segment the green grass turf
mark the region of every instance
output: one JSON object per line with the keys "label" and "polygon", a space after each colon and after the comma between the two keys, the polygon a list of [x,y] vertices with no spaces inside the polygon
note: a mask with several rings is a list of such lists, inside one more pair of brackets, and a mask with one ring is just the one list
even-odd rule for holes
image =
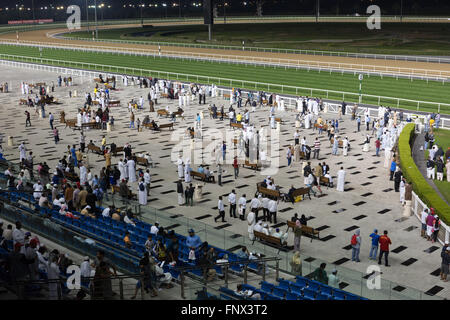
{"label": "green grass turf", "polygon": [[[210,81],[220,85],[231,86],[252,89],[281,92],[281,85],[286,85],[349,92],[356,93],[350,97],[346,96],[345,100],[356,102],[358,98],[359,82],[358,75],[324,72],[278,68],[269,68],[201,61],[191,61],[176,59],[135,56],[56,49],[43,49],[42,57],[52,59],[76,62],[94,63],[106,65],[136,68],[166,72],[190,74],[208,77],[216,77],[247,81],[263,82],[278,85],[277,87],[257,86],[239,81],[227,82]],[[432,102],[445,103],[450,101],[450,95],[449,84],[431,81],[398,79],[388,77],[366,76],[363,82],[363,93],[367,94]],[[0,46],[0,53],[32,57],[39,57],[39,49],[34,47],[12,46]],[[311,91],[285,88],[283,92],[288,94],[311,95]],[[401,102],[399,107],[416,110],[418,104],[406,102]],[[382,99],[381,104],[397,107],[397,101]],[[378,104],[378,98],[363,98],[363,103]],[[342,100],[342,94],[329,93],[328,99]],[[420,110],[427,111],[437,111],[437,106],[425,105]],[[317,90],[312,92],[312,95],[326,98],[326,93]],[[74,63],[69,66],[95,70],[94,66],[81,66]],[[179,76],[178,80],[196,81],[195,78]],[[450,114],[450,107],[441,107],[441,113]],[[205,82],[207,78],[202,78],[196,82]],[[117,72],[115,68],[103,71]],[[69,67],[67,63],[61,65]],[[160,75],[161,79],[166,75]],[[171,79],[177,79],[173,75]]]}
{"label": "green grass turf", "polygon": [[[213,41],[208,41],[207,27],[202,25],[166,26],[135,28],[122,28],[111,30],[99,30],[99,39],[112,39],[198,43],[241,46],[243,40],[247,46],[273,48],[301,49],[388,54],[424,55],[449,55],[450,49],[450,24],[432,23],[428,24],[406,23],[382,23],[381,30],[368,30],[366,23],[268,23],[264,25],[258,24],[240,24],[214,25]],[[65,35],[72,37],[92,38],[92,34],[80,31]],[[334,42],[326,40],[340,40]]]}
{"label": "green grass turf", "polygon": [[[450,145],[450,130],[439,129],[434,130],[435,142],[438,146],[442,147],[445,153]],[[444,166],[444,181],[433,180],[435,184],[447,202],[450,203],[450,183],[446,181],[446,175],[450,173],[447,173]],[[425,149],[425,159],[429,158],[428,157],[429,151]],[[446,160],[443,162],[446,163]]]}

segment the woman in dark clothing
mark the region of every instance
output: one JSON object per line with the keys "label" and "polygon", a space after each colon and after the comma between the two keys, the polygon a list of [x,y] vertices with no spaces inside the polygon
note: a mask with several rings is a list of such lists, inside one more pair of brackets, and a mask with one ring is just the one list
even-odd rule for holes
{"label": "woman in dark clothing", "polygon": [[304,214],[303,213],[300,219],[300,224],[306,226],[307,224],[307,220]]}

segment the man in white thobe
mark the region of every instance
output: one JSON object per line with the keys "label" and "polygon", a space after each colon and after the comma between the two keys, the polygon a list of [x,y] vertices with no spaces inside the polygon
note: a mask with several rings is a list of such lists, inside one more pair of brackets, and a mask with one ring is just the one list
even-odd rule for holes
{"label": "man in white thobe", "polygon": [[18,149],[19,149],[20,155],[20,162],[22,162],[22,160],[26,159],[26,148],[24,142],[22,142]]}
{"label": "man in white thobe", "polygon": [[248,227],[249,239],[253,241],[254,239],[254,227],[256,223],[256,218],[255,213],[251,211],[248,215],[247,217]]}
{"label": "man in white thobe", "polygon": [[84,186],[87,180],[87,170],[83,163],[80,167],[80,183],[83,187]]}
{"label": "man in white thobe", "polygon": [[120,181],[124,180],[125,178],[126,180],[126,166],[122,160],[121,158],[118,163],[118,168],[120,172]]}
{"label": "man in white thobe", "polygon": [[400,181],[400,186],[399,190],[400,194],[400,200],[401,204],[404,204],[405,202],[405,193],[406,189],[405,185],[405,181],[402,177],[401,183]]}
{"label": "man in white thobe", "polygon": [[131,159],[130,158],[127,162],[128,174],[129,182],[135,182],[137,181],[136,178],[135,161]]}
{"label": "man in white thobe", "polygon": [[343,155],[346,156],[347,156],[348,152],[348,142],[349,144],[347,137],[345,137],[345,139],[343,141]]}
{"label": "man in white thobe", "polygon": [[337,177],[337,189],[335,190],[339,191],[344,192],[345,182],[345,171],[342,166],[341,168],[338,172]]}
{"label": "man in white thobe", "polygon": [[186,162],[184,173],[185,183],[190,183],[191,181],[190,170],[191,172],[190,163],[190,159],[187,159]]}
{"label": "man in white thobe", "polygon": [[141,178],[139,185],[138,184],[138,188],[139,194],[138,192],[139,204],[142,205],[146,205],[147,203],[147,189],[146,184],[145,184],[143,179]]}

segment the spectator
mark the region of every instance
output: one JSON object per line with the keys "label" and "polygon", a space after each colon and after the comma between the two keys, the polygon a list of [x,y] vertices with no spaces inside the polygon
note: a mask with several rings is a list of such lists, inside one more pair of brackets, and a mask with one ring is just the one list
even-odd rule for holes
{"label": "spectator", "polygon": [[358,229],[352,237],[351,241],[352,249],[352,261],[359,262],[360,262],[359,255],[360,250],[361,242],[360,230]]}
{"label": "spectator", "polygon": [[249,254],[248,250],[245,246],[235,255],[239,258],[243,260],[248,260],[249,256]]}
{"label": "spectator", "polygon": [[379,237],[378,232],[376,228],[374,231],[369,237],[372,238],[372,242],[371,249],[369,255],[369,259],[374,260],[376,260],[378,248],[379,241],[380,235]]}
{"label": "spectator", "polygon": [[388,232],[389,231],[385,230],[383,235],[379,237],[380,249],[380,253],[379,257],[378,264],[381,264],[381,262],[383,254],[384,254],[385,258],[385,266],[387,267],[391,266],[388,263],[389,245],[392,244],[392,243],[389,237],[387,236]]}
{"label": "spectator", "polygon": [[313,272],[312,279],[320,282],[326,284],[328,284],[328,278],[327,274],[325,270],[326,267],[326,263],[322,263],[319,268],[318,268]]}
{"label": "spectator", "polygon": [[302,263],[299,251],[295,251],[295,252],[290,263],[291,267],[291,270],[294,275],[302,276]]}
{"label": "spectator", "polygon": [[335,269],[334,268],[332,272],[329,276],[328,281],[328,285],[329,285],[335,288],[339,288],[339,282],[340,280],[338,276],[337,275],[337,270]]}
{"label": "spectator", "polygon": [[193,229],[190,229],[188,233],[189,233],[188,237],[186,239],[186,246],[191,249],[194,250],[198,248],[202,243],[199,236],[195,234],[195,233]]}

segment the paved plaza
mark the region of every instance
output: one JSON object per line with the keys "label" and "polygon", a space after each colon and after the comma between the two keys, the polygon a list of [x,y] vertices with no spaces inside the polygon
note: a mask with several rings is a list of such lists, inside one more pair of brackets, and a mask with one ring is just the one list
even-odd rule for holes
{"label": "paved plaza", "polygon": [[[361,132],[356,132],[356,122],[351,120],[347,113],[340,122],[339,136],[348,137],[352,147],[347,156],[342,156],[342,148],[337,156],[332,155],[326,132],[319,136],[317,130],[299,128],[300,137],[306,136],[308,146],[313,144],[316,136],[321,142],[320,160],[310,159],[312,168],[324,160],[330,167],[330,172],[336,186],[337,171],[343,166],[346,172],[345,193],[322,185],[323,196],[304,200],[297,203],[278,202],[277,226],[284,232],[287,227],[286,222],[296,213],[309,217],[308,224],[320,231],[320,241],[302,237],[300,253],[305,264],[315,260],[328,262],[327,270],[332,270],[333,265],[365,274],[368,266],[376,263],[368,259],[371,242],[369,236],[375,229],[388,230],[392,243],[389,258],[390,267],[380,266],[383,279],[403,285],[392,289],[401,295],[409,287],[443,297],[450,298],[450,285],[439,280],[439,274],[441,245],[431,243],[420,237],[420,223],[415,216],[404,218],[398,192],[394,192],[394,182],[389,180],[389,169],[384,167],[384,151],[379,158],[375,156],[374,140],[371,140],[370,152],[363,152],[362,147],[366,134],[365,125],[361,125]],[[149,153],[156,164],[156,168],[150,168],[152,183],[148,206],[167,213],[167,224],[174,215],[180,215],[206,225],[218,232],[213,237],[232,237],[232,242],[228,239],[218,240],[217,245],[228,249],[232,247],[233,242],[251,243],[248,239],[247,222],[229,217],[227,195],[235,188],[238,198],[245,193],[249,202],[256,193],[256,184],[270,174],[285,193],[293,185],[297,188],[305,186],[301,162],[293,162],[292,167],[287,165],[286,148],[294,143],[295,115],[294,111],[276,112],[276,116],[283,119],[279,134],[275,129],[269,134],[272,141],[279,141],[279,149],[272,149],[268,156],[271,161],[279,161],[279,166],[275,173],[263,174],[247,168],[240,168],[239,177],[235,180],[231,160],[225,163],[221,187],[216,183],[206,183],[203,188],[203,197],[191,207],[177,206],[176,182],[178,178],[176,159],[180,148],[190,151],[190,140],[184,133],[188,127],[195,127],[196,114],[203,111],[204,117],[202,124],[204,157],[208,157],[216,144],[224,137],[232,137],[239,133],[229,128],[229,120],[210,119],[208,107],[212,102],[228,111],[229,102],[220,98],[207,97],[205,105],[198,105],[198,99],[185,108],[184,119],[177,119],[174,125],[174,131],[163,130],[159,133],[143,128],[142,132],[129,128],[128,100],[144,97],[146,102],[143,110],[134,111],[141,122],[147,114],[159,124],[170,123],[166,118],[156,118],[156,112],[150,114],[147,99],[148,90],[137,86],[124,86],[118,81],[117,91],[111,91],[111,99],[122,101],[120,106],[110,108],[116,122],[113,131],[86,129],[86,145],[91,139],[99,147],[102,135],[106,136],[107,144],[114,142],[118,147],[130,142],[134,153]],[[67,119],[76,119],[77,109],[83,106],[86,92],[92,92],[95,86],[93,79],[75,77],[73,87],[56,87],[53,95],[63,104],[46,106],[46,117],[50,111],[55,115],[55,123],[60,132],[60,143],[55,145],[48,118],[42,119],[34,114],[34,109],[18,104],[20,98],[26,98],[20,94],[19,81],[57,83],[58,74],[0,67],[0,82],[9,82],[11,93],[0,93],[1,130],[5,159],[19,164],[19,144],[24,140],[29,151],[33,151],[35,164],[46,160],[52,172],[59,160],[66,153],[68,145],[79,144],[79,133],[59,123],[59,113],[64,110]],[[268,107],[259,108],[249,116],[256,129],[270,131]],[[355,229],[361,229],[362,244],[359,263],[352,262],[350,240]],[[191,155],[183,154],[183,159],[190,158],[193,170],[197,169],[202,154],[200,139]],[[89,153],[90,170],[97,175],[106,161],[99,155]],[[226,223],[215,222],[214,217],[218,215],[217,202],[220,195],[224,196]],[[179,101],[160,98],[154,110],[168,107],[175,112]],[[25,109],[31,113],[31,127],[25,128]],[[237,152],[232,143],[227,145],[227,158],[232,159],[231,152]],[[334,113],[321,113],[325,120],[335,119],[338,115]],[[7,136],[14,137],[14,148],[7,147]],[[151,213],[147,215],[144,210],[143,218],[153,222]],[[121,156],[112,157],[112,166],[116,165]],[[293,255],[290,251],[279,255],[288,259]],[[205,161],[213,171],[218,171],[215,164]],[[77,92],[77,97],[69,98],[69,90]],[[288,244],[293,246],[293,235],[290,231]],[[131,186],[134,193],[138,192],[137,182]],[[173,229],[185,233],[186,228],[178,230],[176,224]],[[249,245],[250,250],[260,248]],[[342,281],[346,281],[343,270]],[[193,185],[201,182],[194,180]]]}

